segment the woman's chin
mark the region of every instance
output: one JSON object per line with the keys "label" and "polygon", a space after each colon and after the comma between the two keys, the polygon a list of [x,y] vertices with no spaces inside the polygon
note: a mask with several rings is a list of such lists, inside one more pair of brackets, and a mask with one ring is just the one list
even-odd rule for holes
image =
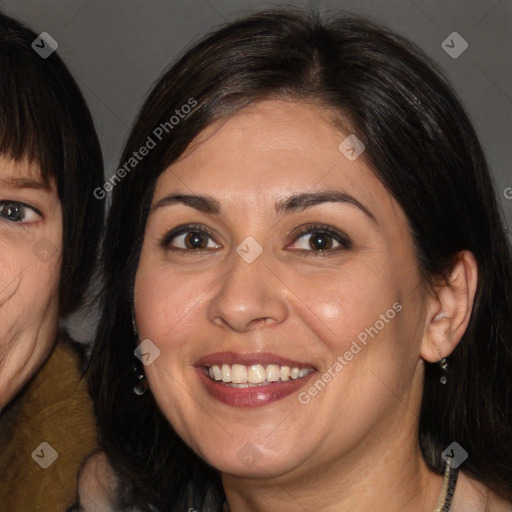
{"label": "woman's chin", "polygon": [[[225,475],[242,478],[277,478],[290,472],[296,468],[302,466],[304,457],[294,449],[283,447],[278,451],[269,451],[266,447],[260,446],[252,442],[238,443],[233,442],[229,445],[217,445],[214,450],[208,448],[205,453],[205,458],[209,464]],[[233,449],[240,444],[241,448]]]}
{"label": "woman's chin", "polygon": [[239,478],[264,479],[275,479],[289,472],[293,469],[290,465],[281,461],[268,461],[258,460],[247,455],[243,461],[239,461],[237,457],[229,459],[225,458],[222,460],[215,460],[211,463],[222,475],[230,477]]}

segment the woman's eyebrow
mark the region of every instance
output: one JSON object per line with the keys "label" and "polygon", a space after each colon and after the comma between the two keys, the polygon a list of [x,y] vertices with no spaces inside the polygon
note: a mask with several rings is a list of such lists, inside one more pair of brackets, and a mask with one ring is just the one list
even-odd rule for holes
{"label": "woman's eyebrow", "polygon": [[362,211],[374,222],[378,225],[378,222],[370,210],[354,197],[348,193],[334,190],[325,190],[320,192],[295,194],[277,202],[275,206],[277,215],[280,216],[296,211],[302,211],[318,204],[327,203],[348,203],[354,205]]}
{"label": "woman's eyebrow", "polygon": [[31,178],[13,177],[7,178],[0,178],[0,187],[22,189],[26,188],[31,189],[37,189],[50,190],[51,186],[50,185],[36,180]]}
{"label": "woman's eyebrow", "polygon": [[[275,205],[275,211],[278,216],[282,216],[297,211],[302,211],[316,205],[329,202],[340,203],[348,203],[353,205],[363,211],[374,223],[379,224],[372,212],[359,201],[348,193],[331,190],[312,193],[303,193],[295,194],[280,200]],[[150,214],[159,208],[178,203],[184,204],[204,213],[218,215],[222,213],[222,207],[220,202],[211,196],[188,194],[171,194],[159,200],[156,204],[151,207]]]}

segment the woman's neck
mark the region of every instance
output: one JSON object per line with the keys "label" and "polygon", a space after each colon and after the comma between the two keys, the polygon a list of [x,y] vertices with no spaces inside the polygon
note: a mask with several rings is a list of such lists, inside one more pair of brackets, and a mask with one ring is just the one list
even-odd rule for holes
{"label": "woman's neck", "polygon": [[[268,512],[268,510],[278,510],[282,512],[295,512],[299,510],[321,510],[325,512],[366,512],[370,510],[378,510],[382,512],[432,512],[441,490],[443,476],[433,472],[424,461],[418,444],[411,441],[407,444],[410,434],[405,432],[393,442],[379,443],[379,447],[366,445],[364,449],[355,450],[346,458],[315,466],[304,465],[285,475],[267,478],[242,478],[223,474],[222,479],[229,507],[231,512]],[[357,453],[364,450],[365,454]]]}

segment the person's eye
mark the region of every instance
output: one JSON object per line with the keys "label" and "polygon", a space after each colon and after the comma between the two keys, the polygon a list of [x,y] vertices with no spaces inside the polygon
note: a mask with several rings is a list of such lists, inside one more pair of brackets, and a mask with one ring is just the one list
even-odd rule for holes
{"label": "person's eye", "polygon": [[[295,240],[305,239],[297,245],[299,250],[324,255],[342,250],[349,250],[352,246],[352,242],[345,234],[327,225],[307,225],[295,236]],[[161,240],[160,245],[164,248],[172,251],[186,253],[206,251],[222,247],[215,242],[213,233],[203,226],[197,225],[186,225],[176,227],[167,233]]]}
{"label": "person's eye", "polygon": [[213,233],[204,227],[199,225],[187,225],[176,227],[167,233],[160,242],[161,246],[168,250],[184,253],[198,252],[208,250],[220,248],[220,245],[215,242]]}
{"label": "person's eye", "polygon": [[300,241],[298,245],[298,250],[311,252],[315,255],[325,255],[329,253],[335,253],[344,250],[348,250],[352,248],[352,242],[349,237],[331,226],[315,224],[306,226],[301,229],[294,239]]}
{"label": "person's eye", "polygon": [[24,224],[28,224],[36,222],[43,216],[37,209],[21,202],[4,200],[0,202],[0,220],[15,223]]}

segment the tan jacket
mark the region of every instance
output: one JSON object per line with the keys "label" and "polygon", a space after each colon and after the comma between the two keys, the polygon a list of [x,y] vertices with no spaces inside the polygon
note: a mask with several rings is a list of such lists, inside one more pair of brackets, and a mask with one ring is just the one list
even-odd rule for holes
{"label": "tan jacket", "polygon": [[5,512],[54,512],[65,511],[75,500],[77,471],[85,457],[97,449],[95,425],[92,406],[85,381],[81,379],[81,357],[73,343],[64,333],[50,357],[33,379],[29,382],[0,416],[0,511]]}

